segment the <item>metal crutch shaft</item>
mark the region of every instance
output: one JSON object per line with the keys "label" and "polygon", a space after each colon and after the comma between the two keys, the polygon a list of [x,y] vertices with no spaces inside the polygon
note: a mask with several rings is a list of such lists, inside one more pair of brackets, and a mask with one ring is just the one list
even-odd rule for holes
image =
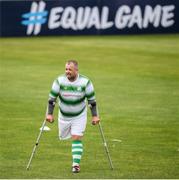
{"label": "metal crutch shaft", "polygon": [[34,146],[29,160],[27,165],[26,170],[29,170],[30,166],[31,163],[35,153],[37,147],[39,143],[40,139],[41,136],[46,123],[46,117],[48,108],[47,106],[45,118],[43,122],[42,127],[38,136],[36,142]]}
{"label": "metal crutch shaft", "polygon": [[103,142],[106,152],[110,165],[111,169],[113,170],[114,169],[111,157],[109,151],[105,138],[102,127],[101,123],[99,121],[99,127],[101,135]]}

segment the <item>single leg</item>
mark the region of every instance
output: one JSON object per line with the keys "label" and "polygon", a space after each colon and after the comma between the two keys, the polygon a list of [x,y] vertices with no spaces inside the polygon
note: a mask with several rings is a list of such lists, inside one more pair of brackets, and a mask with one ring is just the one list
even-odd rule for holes
{"label": "single leg", "polygon": [[81,139],[81,137],[79,136],[74,136],[76,135],[72,136],[72,157],[73,161],[72,166],[72,172],[76,173],[80,172],[80,162],[82,157],[83,149],[83,145]]}

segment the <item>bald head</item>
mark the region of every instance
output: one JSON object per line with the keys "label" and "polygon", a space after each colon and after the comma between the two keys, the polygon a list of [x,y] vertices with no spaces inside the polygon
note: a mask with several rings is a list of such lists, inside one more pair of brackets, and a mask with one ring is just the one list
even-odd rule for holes
{"label": "bald head", "polygon": [[66,63],[65,67],[65,71],[67,78],[71,81],[75,81],[78,75],[78,62],[75,60],[68,60]]}
{"label": "bald head", "polygon": [[78,71],[78,62],[75,60],[68,60],[66,64],[71,64],[71,62]]}

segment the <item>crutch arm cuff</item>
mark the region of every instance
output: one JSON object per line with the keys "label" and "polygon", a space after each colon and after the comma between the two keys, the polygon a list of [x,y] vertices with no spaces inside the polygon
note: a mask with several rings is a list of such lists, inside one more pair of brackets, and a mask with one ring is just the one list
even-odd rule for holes
{"label": "crutch arm cuff", "polygon": [[48,103],[48,109],[47,114],[52,115],[55,107],[56,99],[53,98],[49,98]]}
{"label": "crutch arm cuff", "polygon": [[91,111],[92,116],[98,116],[97,108],[97,104],[95,100],[89,100],[88,103],[89,107]]}

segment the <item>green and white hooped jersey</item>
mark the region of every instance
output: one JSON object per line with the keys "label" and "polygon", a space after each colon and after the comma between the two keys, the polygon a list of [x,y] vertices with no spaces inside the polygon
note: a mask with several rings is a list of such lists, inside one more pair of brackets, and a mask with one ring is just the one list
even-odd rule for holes
{"label": "green and white hooped jersey", "polygon": [[82,75],[78,74],[78,75],[77,79],[73,82],[69,81],[65,74],[63,75],[58,77],[53,83],[52,88],[49,95],[51,98],[55,98],[59,97],[59,106],[61,114],[61,118],[69,120],[79,116],[86,111],[86,99],[89,100],[95,100],[95,94],[93,85],[91,81],[86,77]]}

